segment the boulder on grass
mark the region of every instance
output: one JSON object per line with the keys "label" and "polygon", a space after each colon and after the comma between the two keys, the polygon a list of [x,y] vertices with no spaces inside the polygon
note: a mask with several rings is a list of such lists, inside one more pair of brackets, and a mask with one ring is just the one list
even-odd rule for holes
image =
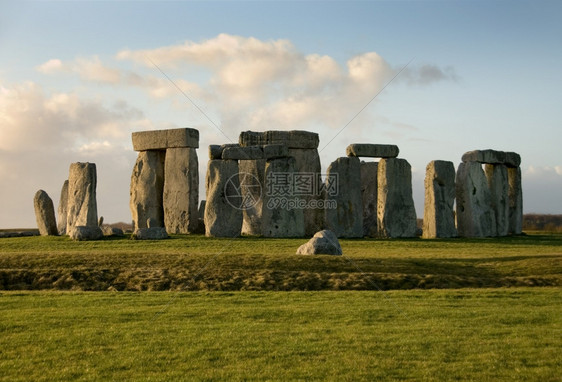
{"label": "boulder on grass", "polygon": [[336,236],[332,231],[328,230],[323,230],[318,232],[305,244],[301,246],[297,249],[297,254],[306,255],[315,255],[319,254],[332,255],[342,255],[342,249],[338,240]]}
{"label": "boulder on grass", "polygon": [[68,230],[68,234],[72,240],[80,241],[93,240],[97,240],[102,239],[104,235],[102,229],[98,226],[73,226]]}

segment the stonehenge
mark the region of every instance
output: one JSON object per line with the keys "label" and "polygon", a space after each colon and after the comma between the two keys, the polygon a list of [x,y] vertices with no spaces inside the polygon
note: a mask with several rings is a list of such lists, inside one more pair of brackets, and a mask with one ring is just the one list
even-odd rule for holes
{"label": "stonehenge", "polygon": [[458,234],[455,224],[454,202],[455,200],[455,170],[453,162],[438,160],[430,162],[426,167],[425,186],[425,197],[422,236],[424,238],[447,238],[456,237]]}
{"label": "stonehenge", "polygon": [[37,224],[39,231],[40,236],[57,235],[58,232],[55,214],[54,207],[52,200],[44,190],[38,190],[34,198],[34,206]]}
{"label": "stonehenge", "polygon": [[78,162],[70,164],[68,184],[68,203],[66,208],[67,212],[66,218],[67,222],[66,232],[69,233],[71,229],[77,226],[83,226],[98,227],[97,203],[96,194],[97,178],[96,165],[93,163],[84,163]]}

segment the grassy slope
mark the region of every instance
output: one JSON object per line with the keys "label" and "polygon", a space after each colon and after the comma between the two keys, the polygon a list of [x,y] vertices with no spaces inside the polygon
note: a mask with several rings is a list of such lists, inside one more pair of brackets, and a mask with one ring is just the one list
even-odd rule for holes
{"label": "grassy slope", "polygon": [[171,239],[162,241],[133,241],[126,239],[109,239],[97,242],[74,242],[64,237],[9,238],[0,240],[0,290],[37,289],[110,290],[357,290],[523,286],[562,286],[562,234],[534,235],[496,239],[413,240],[340,240],[345,254],[341,257],[319,256],[298,256],[294,254],[298,246],[304,243],[306,239],[262,239],[256,238],[220,239],[197,236],[175,236]]}
{"label": "grassy slope", "polygon": [[502,289],[367,292],[288,292],[140,293],[0,292],[0,380],[10,381],[73,380],[155,380],[373,380],[377,378],[411,380],[527,380],[558,381],[561,366],[562,292],[561,288],[514,288]]}

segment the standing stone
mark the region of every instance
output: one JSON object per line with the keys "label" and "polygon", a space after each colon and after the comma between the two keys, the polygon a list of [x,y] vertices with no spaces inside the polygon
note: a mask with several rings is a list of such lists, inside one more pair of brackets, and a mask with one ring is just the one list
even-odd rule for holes
{"label": "standing stone", "polygon": [[34,199],[34,207],[36,218],[36,220],[40,235],[44,236],[51,235],[57,235],[58,233],[55,215],[54,206],[52,200],[45,191],[40,190],[35,193]]}
{"label": "standing stone", "polygon": [[376,237],[377,235],[377,215],[378,183],[377,178],[378,166],[378,162],[364,162],[362,161],[360,165],[361,177],[361,191],[363,207],[363,236]]}
{"label": "standing stone", "polygon": [[508,167],[508,189],[509,211],[509,228],[508,230],[510,234],[522,234],[523,207],[522,191],[521,172],[521,167]]}
{"label": "standing stone", "polygon": [[458,167],[456,179],[456,206],[457,228],[460,237],[491,237],[496,236],[497,232],[496,227],[495,215],[491,207],[491,196],[486,176],[485,175],[480,162],[463,162]]}
{"label": "standing stone", "polygon": [[83,163],[77,162],[70,165],[69,177],[68,196],[67,233],[75,226],[98,226],[98,220],[96,196],[96,187],[97,183],[96,166],[94,163]]}
{"label": "standing stone", "polygon": [[429,163],[426,168],[425,187],[425,199],[423,225],[423,238],[448,238],[457,236],[457,231],[455,227],[454,200],[455,202],[455,170],[453,162],[436,160]]}
{"label": "standing stone", "polygon": [[266,159],[259,159],[257,160],[241,160],[239,163],[239,178],[243,202],[243,216],[242,235],[254,235],[259,236],[263,235],[263,228],[262,219],[264,196]]}
{"label": "standing stone", "polygon": [[[356,157],[340,157],[329,166],[327,170],[327,182],[334,180],[333,176],[337,175],[338,191],[335,195],[326,194],[326,200],[330,199],[336,201],[336,208],[326,208],[325,213],[327,227],[335,233],[337,237],[354,238],[363,237],[363,211],[361,189],[361,177],[360,160]],[[326,188],[330,187],[327,183]]]}
{"label": "standing stone", "polygon": [[193,233],[197,230],[198,224],[198,203],[199,183],[198,160],[195,148],[171,148],[166,150],[164,177],[163,198],[164,222],[167,233],[185,234]]}
{"label": "standing stone", "polygon": [[491,198],[491,206],[495,215],[497,236],[507,236],[509,232],[509,217],[508,176],[508,171],[506,166],[502,164],[485,164],[485,172],[488,182]]}
{"label": "standing stone", "polygon": [[223,237],[240,237],[243,218],[243,213],[241,208],[242,198],[240,191],[238,162],[235,160],[209,160],[206,178],[206,201],[204,221],[205,223],[206,236]]}
{"label": "standing stone", "polygon": [[380,160],[378,168],[378,184],[377,219],[379,236],[384,237],[396,238],[403,237],[415,237],[417,229],[417,218],[412,195],[411,170],[411,165],[404,159],[390,158]]}
{"label": "standing stone", "polygon": [[265,170],[266,189],[262,214],[262,219],[263,235],[266,237],[301,237],[305,235],[303,210],[295,205],[297,199],[294,195],[291,184],[291,178],[295,173],[295,159],[291,157],[268,160],[266,163]]}
{"label": "standing stone", "polygon": [[66,233],[67,222],[68,204],[68,191],[69,183],[66,179],[62,187],[59,201],[58,210],[58,224],[57,226],[59,235],[65,235]]}
{"label": "standing stone", "polygon": [[133,219],[134,229],[143,228],[147,228],[146,223],[148,219],[155,219],[160,227],[164,226],[163,196],[165,151],[142,151],[139,154],[132,173],[130,191],[130,207]]}

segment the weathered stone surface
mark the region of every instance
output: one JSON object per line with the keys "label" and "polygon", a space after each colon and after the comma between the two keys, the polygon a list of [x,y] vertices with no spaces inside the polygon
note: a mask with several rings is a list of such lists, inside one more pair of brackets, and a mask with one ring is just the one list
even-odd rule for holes
{"label": "weathered stone surface", "polygon": [[519,154],[514,152],[506,152],[506,158],[505,162],[506,166],[516,168],[520,166],[521,162],[521,158]]}
{"label": "weathered stone surface", "polygon": [[266,159],[260,159],[258,160],[243,160],[239,162],[239,178],[243,202],[243,217],[242,234],[259,236],[263,234],[262,216],[264,199],[265,173]]}
{"label": "weathered stone surface", "polygon": [[165,151],[144,151],[139,153],[138,157],[133,170],[131,178],[130,197],[130,207],[133,219],[134,229],[139,228],[147,228],[146,223],[148,218],[153,218],[157,220],[160,227],[164,226],[163,194],[164,182],[164,175]]}
{"label": "weathered stone surface", "polygon": [[237,147],[227,147],[223,149],[222,155],[222,159],[229,160],[255,160],[264,158],[264,154],[262,146],[246,146],[242,147],[241,146]]}
{"label": "weathered stone surface", "polygon": [[262,211],[262,219],[263,235],[266,237],[301,237],[305,234],[303,210],[295,205],[296,199],[292,191],[287,192],[284,187],[279,188],[279,174],[282,174],[281,179],[286,175],[295,174],[295,159],[291,157],[268,160],[266,163],[265,168],[266,190],[264,198],[264,205]]}
{"label": "weathered stone surface", "polygon": [[390,158],[388,159],[382,159],[379,161],[377,178],[378,182],[377,221],[379,236],[392,238],[403,237],[415,237],[417,233],[417,218],[412,195],[411,171],[411,167],[406,159]]}
{"label": "weathered stone surface", "polygon": [[136,229],[132,235],[132,239],[139,240],[160,240],[165,239],[169,237],[164,227],[150,227],[144,228]]}
{"label": "weathered stone surface", "polygon": [[479,162],[464,162],[459,165],[456,178],[456,213],[458,234],[462,237],[492,237],[497,235],[495,216],[491,206],[491,196],[486,176]]}
{"label": "weathered stone surface", "polygon": [[516,168],[508,168],[508,189],[509,211],[509,228],[508,230],[510,234],[522,234],[523,208],[522,183],[520,166]]}
{"label": "weathered stone surface", "polygon": [[509,220],[508,173],[508,169],[506,165],[497,165],[485,164],[485,173],[487,178],[490,191],[492,209],[495,215],[497,236],[507,236],[509,232]]}
{"label": "weathered stone surface", "polygon": [[357,144],[350,144],[346,149],[346,155],[350,157],[352,156],[359,157],[389,158],[395,158],[399,155],[399,150],[398,146],[394,145],[384,144]]}
{"label": "weathered stone surface", "polygon": [[65,235],[66,233],[67,222],[68,204],[68,193],[69,183],[66,179],[62,187],[59,202],[57,213],[58,213],[58,222],[57,227],[59,235]]}
{"label": "weathered stone surface", "polygon": [[237,143],[229,143],[231,144],[214,145],[210,145],[208,150],[209,158],[210,160],[221,159],[222,159],[222,156],[224,149],[232,147],[239,147],[241,146]]}
{"label": "weathered stone surface", "polygon": [[361,180],[361,190],[363,210],[363,236],[376,237],[378,233],[377,230],[377,215],[378,183],[377,178],[378,166],[377,162],[360,162]]}
{"label": "weathered stone surface", "polygon": [[120,237],[125,235],[124,234],[123,230],[119,228],[115,228],[108,225],[107,225],[100,226],[100,227],[104,236],[116,236]]}
{"label": "weathered stone surface", "polygon": [[467,152],[462,156],[462,162],[475,162],[491,164],[504,164],[506,159],[506,153],[502,151],[488,149],[484,150],[475,150]]}
{"label": "weathered stone surface", "polygon": [[57,235],[58,233],[53,202],[46,192],[42,190],[38,190],[34,197],[34,211],[35,209],[36,220],[40,235],[44,236],[51,235]]}
{"label": "weathered stone surface", "polygon": [[164,178],[163,198],[164,220],[164,225],[168,233],[183,234],[193,233],[197,230],[198,224],[198,205],[199,183],[198,158],[195,148],[171,148],[166,151]]}
{"label": "weathered stone surface", "polygon": [[319,142],[319,137],[317,133],[299,130],[287,131],[279,131],[275,130],[273,131],[258,132],[252,131],[245,131],[240,134],[239,140],[240,146],[266,145],[269,144],[282,144],[290,148],[313,149],[318,148]]}
{"label": "weathered stone surface", "polygon": [[289,156],[289,150],[287,146],[283,144],[269,144],[263,146],[264,158],[265,159],[272,159],[281,158]]}
{"label": "weathered stone surface", "polygon": [[336,236],[332,231],[328,230],[323,230],[318,232],[306,243],[300,246],[297,250],[296,254],[305,255],[316,255],[320,254],[331,255],[342,255],[342,249],[340,244]]}
{"label": "weathered stone surface", "polygon": [[206,203],[206,200],[201,200],[199,205],[198,212],[198,216],[200,219],[204,219],[204,215]]}
{"label": "weathered stone surface", "polygon": [[425,185],[425,199],[423,225],[423,232],[422,236],[425,238],[445,238],[456,237],[458,234],[455,225],[454,203],[455,199],[455,172],[454,163],[447,161],[436,160],[429,163],[426,168]]}
{"label": "weathered stone surface", "polygon": [[67,225],[67,232],[69,232],[70,228],[76,226],[98,226],[98,220],[96,194],[97,177],[96,172],[96,165],[93,163],[84,163],[79,162],[70,164],[69,177],[68,200]]}
{"label": "weathered stone surface", "polygon": [[289,155],[295,159],[295,195],[300,201],[301,205],[307,206],[303,210],[306,236],[312,236],[317,232],[324,228],[324,220],[323,195],[320,191],[322,185],[320,156],[317,149],[300,149],[290,148],[288,151]]}
{"label": "weathered stone surface", "polygon": [[188,147],[195,148],[199,148],[199,134],[198,130],[189,128],[178,128],[180,129],[157,130],[137,132],[132,132],[132,137],[133,147],[135,151],[160,150],[164,150],[168,148],[183,148]]}
{"label": "weathered stone surface", "polygon": [[102,229],[98,225],[94,226],[73,226],[69,228],[67,232],[71,239],[76,241],[97,240],[102,239],[104,235]]}
{"label": "weathered stone surface", "polygon": [[[327,228],[333,231],[337,237],[352,238],[363,237],[363,210],[361,190],[361,179],[360,160],[356,157],[340,157],[330,164],[327,170],[327,180],[337,173],[338,193],[334,195],[326,194],[326,200],[334,200],[336,203],[336,208],[326,208],[325,212]],[[330,187],[327,183],[326,187]]]}
{"label": "weathered stone surface", "polygon": [[238,162],[234,160],[209,160],[206,178],[206,202],[204,222],[205,224],[206,236],[223,237],[238,237],[241,233],[243,214],[241,207],[242,203],[242,197],[240,191]]}

